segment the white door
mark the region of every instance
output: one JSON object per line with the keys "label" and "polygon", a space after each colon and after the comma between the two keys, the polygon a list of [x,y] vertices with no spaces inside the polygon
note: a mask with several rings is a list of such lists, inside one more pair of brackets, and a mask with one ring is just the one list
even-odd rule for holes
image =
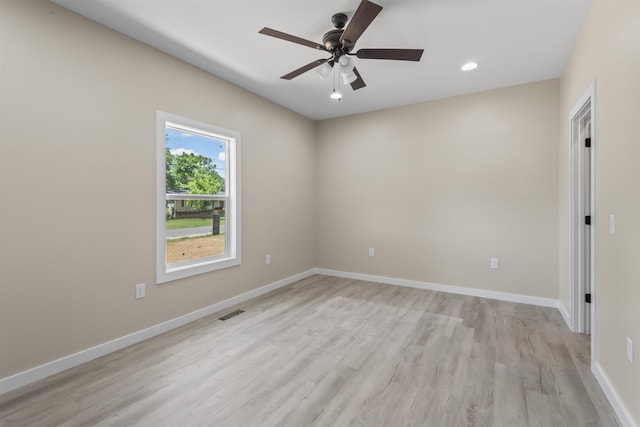
{"label": "white door", "polygon": [[572,305],[573,327],[574,331],[591,334],[591,317],[592,263],[593,247],[592,230],[594,219],[592,215],[593,198],[592,185],[592,117],[591,104],[589,103],[577,112],[572,121],[572,144],[571,148],[572,164],[571,204],[572,218],[571,268],[572,284]]}

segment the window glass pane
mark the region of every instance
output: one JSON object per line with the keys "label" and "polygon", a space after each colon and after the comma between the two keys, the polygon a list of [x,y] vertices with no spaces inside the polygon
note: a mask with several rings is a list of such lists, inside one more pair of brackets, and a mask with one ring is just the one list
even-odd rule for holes
{"label": "window glass pane", "polygon": [[176,210],[167,209],[166,232],[166,264],[172,264],[218,256],[226,255],[226,219],[225,202],[217,200],[213,201],[197,201],[201,203],[206,203],[203,210],[195,210],[189,207],[189,203],[194,201],[185,200],[185,208],[179,208],[180,204],[168,199],[167,206],[179,206]]}
{"label": "window glass pane", "polygon": [[202,132],[191,131],[184,128],[180,128],[176,125],[166,124],[166,187],[167,193],[195,194],[219,194],[225,192],[226,169],[226,149],[227,141],[210,136]]}
{"label": "window glass pane", "polygon": [[189,195],[206,195],[225,194],[227,140],[220,139],[201,131],[167,123],[166,132],[166,261],[168,265],[206,258],[225,256],[227,254],[226,233],[225,202],[221,200],[190,200]]}

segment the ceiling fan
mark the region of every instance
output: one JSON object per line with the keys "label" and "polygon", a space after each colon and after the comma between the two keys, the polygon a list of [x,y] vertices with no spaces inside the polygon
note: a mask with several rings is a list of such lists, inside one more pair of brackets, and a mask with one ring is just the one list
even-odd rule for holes
{"label": "ceiling fan", "polygon": [[[327,32],[323,36],[321,44],[266,27],[259,31],[259,33],[309,47],[328,52],[331,56],[325,59],[318,59],[291,72],[282,76],[282,79],[290,80],[310,70],[323,66],[318,70],[322,76],[328,75],[335,63],[339,63],[345,84],[350,84],[354,91],[367,86],[349,56],[354,56],[360,59],[371,59],[420,61],[424,49],[389,49],[385,48],[371,49],[361,49],[353,53],[352,51],[357,41],[383,8],[383,7],[367,0],[362,0],[347,26],[348,17],[342,13],[335,13],[332,18],[335,29]],[[334,90],[331,98],[338,99],[342,96]]]}

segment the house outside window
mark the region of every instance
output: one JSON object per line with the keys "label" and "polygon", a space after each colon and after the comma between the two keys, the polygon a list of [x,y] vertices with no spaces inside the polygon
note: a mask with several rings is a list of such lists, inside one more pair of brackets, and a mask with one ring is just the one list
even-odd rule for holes
{"label": "house outside window", "polygon": [[240,264],[240,207],[239,168],[240,137],[239,133],[164,112],[157,112],[157,227],[156,282],[161,283]]}

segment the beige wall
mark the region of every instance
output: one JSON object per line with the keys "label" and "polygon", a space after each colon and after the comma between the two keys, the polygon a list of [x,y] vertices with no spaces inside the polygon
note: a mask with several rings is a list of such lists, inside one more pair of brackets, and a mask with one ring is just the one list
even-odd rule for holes
{"label": "beige wall", "polygon": [[[318,267],[554,299],[558,297],[557,244],[558,175],[557,156],[559,80],[552,80],[383,111],[324,121],[318,124],[318,200],[317,261]],[[489,269],[491,257],[500,258],[500,270]],[[376,257],[368,257],[368,247],[375,247]]]}
{"label": "beige wall", "polygon": [[[596,133],[594,143],[596,159],[596,210],[594,220],[596,239],[596,293],[594,302],[596,314],[596,360],[636,422],[640,426],[640,303],[640,141],[637,122],[640,117],[640,0],[622,1],[595,1],[561,80],[561,134],[559,148],[560,182],[560,293],[562,303],[569,308],[569,218],[568,189],[569,179],[568,140],[568,114],[592,79],[596,81]],[[633,366],[626,362],[626,337],[634,340],[636,361]],[[616,236],[608,235],[608,216],[611,212],[616,215]]]}
{"label": "beige wall", "polygon": [[[313,226],[315,123],[197,69],[45,1],[4,1],[0,2],[1,52],[0,86],[1,200],[11,200],[11,207],[0,209],[0,378],[139,330],[314,267]],[[161,110],[242,132],[243,234],[243,261],[242,266],[158,286],[154,284],[155,240],[155,110]],[[134,301],[134,284],[147,282],[147,298]],[[272,265],[263,263],[266,252],[272,254]],[[126,213],[112,208],[126,204]]]}

